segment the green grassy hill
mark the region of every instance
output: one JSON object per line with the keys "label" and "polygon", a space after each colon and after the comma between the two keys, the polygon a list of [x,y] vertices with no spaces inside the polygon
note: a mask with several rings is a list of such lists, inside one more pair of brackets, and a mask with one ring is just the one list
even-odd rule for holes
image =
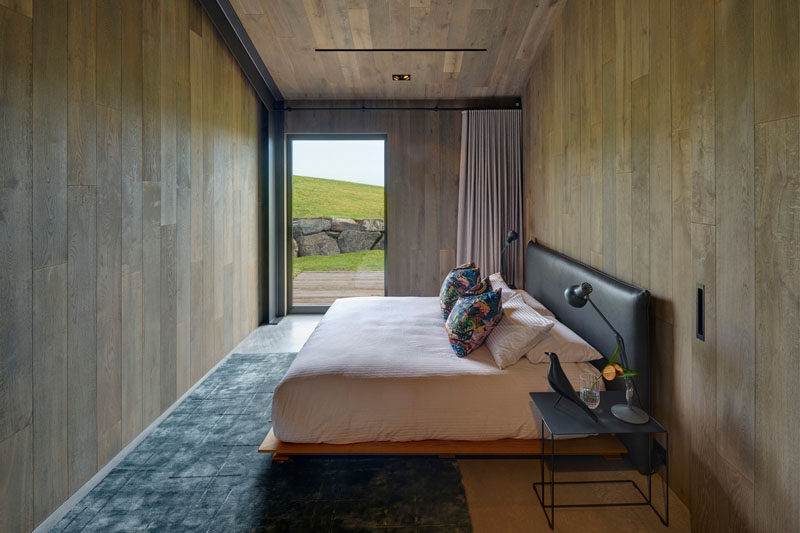
{"label": "green grassy hill", "polygon": [[355,219],[374,218],[384,218],[384,187],[342,181],[300,176],[293,176],[292,193],[292,218],[334,217],[332,216]]}
{"label": "green grassy hill", "polygon": [[294,258],[292,260],[293,277],[304,271],[380,271],[384,270],[384,250],[370,250],[361,252],[345,253],[327,256],[309,256]]}

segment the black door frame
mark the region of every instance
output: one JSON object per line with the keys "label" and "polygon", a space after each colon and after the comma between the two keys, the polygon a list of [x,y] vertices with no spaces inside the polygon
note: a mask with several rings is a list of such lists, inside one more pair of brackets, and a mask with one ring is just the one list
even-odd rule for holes
{"label": "black door frame", "polygon": [[282,277],[279,285],[284,288],[287,314],[324,314],[330,306],[324,305],[317,306],[309,305],[294,306],[292,302],[292,278],[290,274],[292,267],[292,246],[290,245],[292,237],[292,171],[293,167],[292,150],[294,140],[328,140],[332,141],[353,140],[382,140],[384,144],[384,224],[385,228],[384,239],[384,295],[387,289],[387,264],[389,233],[389,223],[387,209],[387,199],[388,135],[384,133],[367,134],[363,133],[329,133],[325,134],[303,133],[285,134],[286,162],[284,175],[279,184],[283,190],[279,192],[279,197],[285,197],[284,213],[281,219],[285,227],[284,232],[285,265],[278,269],[278,275]]}

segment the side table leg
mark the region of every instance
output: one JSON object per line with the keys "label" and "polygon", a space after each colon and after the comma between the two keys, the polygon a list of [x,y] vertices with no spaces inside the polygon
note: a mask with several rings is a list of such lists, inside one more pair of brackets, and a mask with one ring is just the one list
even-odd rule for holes
{"label": "side table leg", "polygon": [[669,526],[669,467],[670,460],[669,443],[669,432],[666,432],[666,448],[665,452],[666,456],[665,465],[666,487],[665,503],[665,507],[666,519],[663,523],[667,526]]}
{"label": "side table leg", "polygon": [[647,501],[652,507],[652,480],[653,470],[652,463],[653,449],[655,440],[652,433],[647,434],[649,438],[648,451],[649,449],[648,458],[648,492]]}
{"label": "side table leg", "polygon": [[554,493],[555,483],[554,476],[555,464],[554,441],[554,435],[551,430],[551,462],[550,469],[551,501],[551,517],[550,526],[551,530],[554,529],[554,511],[555,507],[554,498]]}
{"label": "side table leg", "polygon": [[[541,451],[540,458],[540,482],[534,482],[532,487],[537,498],[541,506],[549,527],[552,531],[554,527],[554,511],[555,507],[554,500],[554,485],[555,487],[553,468],[554,470],[554,436],[551,431],[550,439],[551,444],[550,488],[551,501],[549,505],[550,509],[549,515],[547,509],[548,505],[546,502],[546,486],[544,470],[544,462],[546,461],[545,450],[544,422],[542,420],[540,432]],[[536,485],[541,486],[541,495],[540,495]]]}
{"label": "side table leg", "polygon": [[542,490],[542,497],[541,501],[545,515],[547,515],[546,510],[544,506],[544,495],[545,491],[544,482],[544,455],[545,451],[544,446],[545,446],[544,433],[544,425],[543,420],[541,424],[540,437],[541,441],[542,451],[540,458],[540,479]]}
{"label": "side table leg", "polygon": [[[647,502],[664,526],[669,526],[669,494],[670,490],[669,485],[669,433],[664,431],[666,444],[665,455],[665,478],[664,483],[665,487],[664,498],[664,514],[660,513],[653,501],[651,491],[651,479],[653,474],[652,461],[652,444],[651,447],[651,456],[649,460],[648,491]],[[654,440],[651,433],[651,444]]]}

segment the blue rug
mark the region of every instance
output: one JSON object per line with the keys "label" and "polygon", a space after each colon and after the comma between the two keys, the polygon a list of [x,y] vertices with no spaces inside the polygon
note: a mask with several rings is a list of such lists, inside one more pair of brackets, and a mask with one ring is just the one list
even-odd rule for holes
{"label": "blue rug", "polygon": [[284,354],[232,355],[189,396],[106,477],[62,519],[52,531],[198,531],[221,532],[252,531],[472,531],[465,496],[456,461],[430,457],[321,457],[294,458],[285,463],[272,463],[270,455],[256,453],[270,426],[272,393],[293,359],[295,354]]}

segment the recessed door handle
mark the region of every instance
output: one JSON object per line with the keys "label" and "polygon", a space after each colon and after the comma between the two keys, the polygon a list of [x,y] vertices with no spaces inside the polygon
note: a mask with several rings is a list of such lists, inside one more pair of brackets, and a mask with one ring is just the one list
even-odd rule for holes
{"label": "recessed door handle", "polygon": [[705,337],[704,333],[705,329],[704,318],[704,284],[697,284],[696,301],[696,336],[699,340],[704,341]]}

